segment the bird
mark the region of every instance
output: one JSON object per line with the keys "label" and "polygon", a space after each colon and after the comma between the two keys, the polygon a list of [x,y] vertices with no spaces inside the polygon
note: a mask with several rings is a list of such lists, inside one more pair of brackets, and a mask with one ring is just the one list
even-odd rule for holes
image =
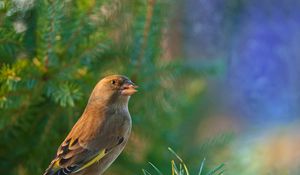
{"label": "bird", "polygon": [[137,87],[128,77],[121,75],[110,75],[100,80],[93,89],[83,113],[59,147],[55,157],[45,171],[44,175],[101,175],[110,166],[123,150],[130,136],[132,124],[131,117],[128,108],[128,103],[131,96],[132,95],[137,92]]}

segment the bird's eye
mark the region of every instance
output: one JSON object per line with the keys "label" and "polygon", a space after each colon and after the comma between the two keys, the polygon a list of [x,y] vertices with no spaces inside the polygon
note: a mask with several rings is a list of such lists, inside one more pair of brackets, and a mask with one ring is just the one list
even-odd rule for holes
{"label": "bird's eye", "polygon": [[117,83],[115,82],[117,81],[113,80],[112,79],[111,84],[115,85]]}

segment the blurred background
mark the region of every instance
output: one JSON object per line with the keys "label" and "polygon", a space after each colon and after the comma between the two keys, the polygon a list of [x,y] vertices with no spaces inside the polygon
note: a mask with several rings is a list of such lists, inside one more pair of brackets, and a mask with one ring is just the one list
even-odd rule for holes
{"label": "blurred background", "polygon": [[226,0],[137,0],[133,1],[125,0],[0,0],[0,170],[0,174],[17,175],[42,174],[54,156],[57,148],[82,113],[92,88],[103,76],[111,74],[125,74],[140,86],[139,92],[131,98],[129,106],[133,120],[133,132],[126,149],[105,174],[109,175],[124,174],[143,174],[142,168],[153,174],[157,174],[148,162],[153,163],[164,174],[171,174],[171,160],[176,159],[166,148],[170,147],[176,151],[188,166],[191,174],[197,174],[202,161],[205,157],[204,173],[225,162],[224,174],[239,175],[300,174],[300,129],[299,124],[300,52],[299,48],[300,34],[300,1],[294,0]]}

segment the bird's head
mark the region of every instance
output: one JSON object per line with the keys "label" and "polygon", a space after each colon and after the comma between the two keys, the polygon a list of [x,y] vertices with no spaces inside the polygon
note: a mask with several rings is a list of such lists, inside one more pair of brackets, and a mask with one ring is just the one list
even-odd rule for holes
{"label": "bird's head", "polygon": [[100,100],[105,103],[123,103],[123,102],[127,103],[130,96],[137,92],[136,88],[138,87],[127,77],[122,75],[112,75],[106,77],[99,81],[94,89],[90,98],[90,102],[92,100]]}

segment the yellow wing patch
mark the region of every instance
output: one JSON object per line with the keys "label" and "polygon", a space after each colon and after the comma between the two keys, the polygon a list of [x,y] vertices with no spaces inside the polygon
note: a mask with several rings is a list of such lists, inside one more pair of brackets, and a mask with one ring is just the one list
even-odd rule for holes
{"label": "yellow wing patch", "polygon": [[56,159],[52,161],[52,165],[51,169],[53,172],[57,172],[61,167],[59,165],[59,159]]}
{"label": "yellow wing patch", "polygon": [[100,151],[98,155],[91,160],[85,164],[80,168],[78,170],[74,171],[74,173],[78,172],[90,166],[101,159],[106,155],[105,150],[104,148],[102,151]]}

